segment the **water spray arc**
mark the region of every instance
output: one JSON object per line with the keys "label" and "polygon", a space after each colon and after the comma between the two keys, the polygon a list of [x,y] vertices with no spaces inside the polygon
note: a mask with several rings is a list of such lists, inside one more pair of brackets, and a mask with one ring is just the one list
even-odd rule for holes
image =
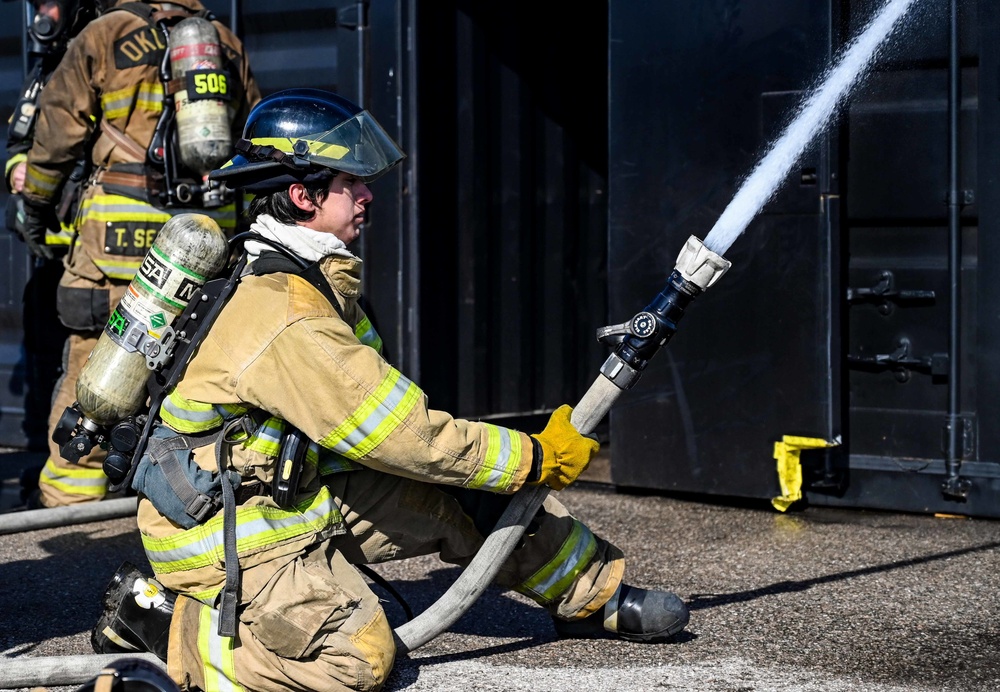
{"label": "water spray arc", "polygon": [[[840,102],[871,64],[885,41],[917,0],[890,0],[851,44],[827,74],[820,87],[809,96],[790,125],[747,178],[703,242],[692,235],[686,242],[664,289],[644,309],[627,322],[599,330],[602,341],[618,343],[613,354],[603,364],[599,375],[574,409],[571,421],[578,431],[590,434],[622,393],[633,386],[654,354],[671,339],[688,304],[727,272],[731,263],[722,256],[769,200],[812,139],[825,127]],[[518,542],[549,490],[538,486],[519,490],[475,558],[444,595],[421,615],[393,631],[400,651],[410,651],[426,643],[451,626],[466,611],[491,582]]]}
{"label": "water spray arc", "polygon": [[810,94],[800,107],[796,116],[748,176],[705,239],[705,246],[721,255],[726,252],[770,199],[809,144],[828,124],[840,103],[871,65],[888,37],[896,28],[917,0],[890,0],[857,37],[848,44],[838,61],[828,70],[819,87]]}

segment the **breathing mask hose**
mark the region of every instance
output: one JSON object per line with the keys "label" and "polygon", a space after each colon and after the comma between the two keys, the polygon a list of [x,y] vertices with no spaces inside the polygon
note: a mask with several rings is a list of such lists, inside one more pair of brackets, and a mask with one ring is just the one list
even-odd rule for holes
{"label": "breathing mask hose", "polygon": [[[590,434],[623,392],[633,386],[652,357],[672,337],[687,306],[700,294],[719,279],[731,266],[730,262],[707,248],[700,240],[692,236],[685,243],[665,287],[645,309],[625,324],[599,329],[598,336],[603,342],[621,337],[617,347],[601,368],[600,374],[574,409],[571,418],[572,425],[582,434]],[[533,519],[549,491],[546,486],[526,486],[515,494],[494,529],[465,570],[442,597],[417,617],[394,630],[397,648],[402,651],[412,651],[433,639],[459,619],[492,581],[503,564],[520,541],[529,522]]]}

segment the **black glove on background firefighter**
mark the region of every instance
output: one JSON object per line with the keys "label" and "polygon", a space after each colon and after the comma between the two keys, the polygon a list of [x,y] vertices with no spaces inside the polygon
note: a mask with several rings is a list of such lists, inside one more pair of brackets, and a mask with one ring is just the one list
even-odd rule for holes
{"label": "black glove on background firefighter", "polygon": [[[65,53],[69,41],[90,21],[99,14],[102,5],[96,0],[33,0],[27,3],[28,18],[26,50],[27,75],[9,122],[5,174],[8,195],[4,223],[26,246],[34,261],[23,294],[23,306],[25,415],[23,427],[30,451],[48,449],[48,421],[53,389],[61,371],[63,346],[68,334],[56,315],[56,288],[62,273],[63,259],[72,237],[71,225],[75,214],[79,190],[88,162],[83,160],[77,162],[61,190],[54,214],[44,224],[26,217],[21,193],[24,184],[27,153],[34,139],[38,104],[43,88]],[[22,476],[22,500],[37,484],[39,467],[25,470]]]}
{"label": "black glove on background firefighter", "polygon": [[241,42],[196,0],[170,2],[111,2],[73,38],[42,92],[37,106],[34,139],[27,156],[23,193],[25,238],[33,238],[57,221],[61,196],[80,160],[89,160],[90,170],[84,181],[56,300],[59,319],[69,330],[62,371],[49,418],[49,457],[39,477],[38,502],[48,507],[100,500],[107,492],[107,480],[102,470],[103,450],[97,449],[75,462],[67,461],[51,437],[65,409],[75,401],[76,377],[164,222],[182,212],[197,212],[211,216],[227,233],[236,229],[237,213],[232,192],[207,180],[207,174],[232,154],[232,133],[240,131],[250,109],[261,97]]}

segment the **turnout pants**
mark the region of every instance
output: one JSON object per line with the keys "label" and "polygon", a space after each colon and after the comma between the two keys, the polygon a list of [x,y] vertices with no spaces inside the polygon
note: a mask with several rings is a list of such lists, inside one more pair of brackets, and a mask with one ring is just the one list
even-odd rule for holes
{"label": "turnout pants", "polygon": [[[41,502],[47,508],[102,500],[107,491],[107,478],[101,468],[107,452],[96,446],[90,454],[73,463],[62,458],[59,447],[52,439],[52,435],[65,409],[76,401],[76,386],[79,375],[102,332],[98,331],[72,331],[66,342],[63,359],[63,372],[55,387],[48,424],[48,436],[49,455],[39,478]],[[110,286],[110,308],[114,310],[123,295],[127,284]]]}
{"label": "turnout pants", "polygon": [[[443,561],[465,566],[473,557],[510,498],[484,492],[449,488],[368,470],[359,470],[335,475],[327,482],[344,515],[347,533],[318,543],[289,563],[257,565],[243,570],[236,639],[217,636],[217,610],[191,598],[179,596],[171,625],[168,665],[171,676],[186,689],[219,690],[380,690],[392,668],[395,652],[392,629],[376,596],[352,566],[437,553]],[[527,595],[559,618],[584,618],[604,605],[621,583],[625,561],[620,550],[595,535],[550,494],[518,547],[500,570],[496,583]]]}

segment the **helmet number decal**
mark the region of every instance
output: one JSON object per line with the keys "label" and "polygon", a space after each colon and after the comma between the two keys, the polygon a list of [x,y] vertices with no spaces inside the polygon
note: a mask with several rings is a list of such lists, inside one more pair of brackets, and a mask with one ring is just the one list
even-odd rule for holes
{"label": "helmet number decal", "polygon": [[202,100],[206,99],[219,100],[230,100],[232,96],[229,85],[229,79],[226,71],[211,69],[201,69],[197,70],[190,70],[185,74],[187,100]]}

